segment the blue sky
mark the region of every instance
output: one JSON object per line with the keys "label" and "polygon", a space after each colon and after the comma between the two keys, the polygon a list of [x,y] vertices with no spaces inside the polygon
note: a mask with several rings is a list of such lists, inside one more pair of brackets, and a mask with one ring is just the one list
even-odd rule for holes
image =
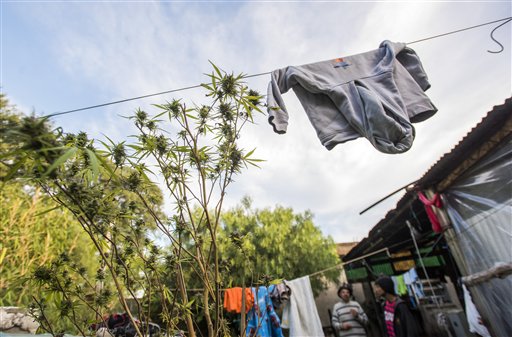
{"label": "blue sky", "polygon": [[[209,59],[228,72],[255,74],[291,65],[299,65],[373,50],[384,40],[408,42],[512,15],[510,1],[478,2],[400,2],[270,2],[264,1],[244,2],[48,1],[5,1],[1,1],[1,64],[0,85],[11,101],[24,111],[48,114],[198,84],[206,80],[203,74],[211,71]],[[500,55],[487,53],[500,48],[488,37],[493,25],[411,45],[420,57],[433,85],[427,93],[439,110],[434,117],[416,125],[416,137],[413,147],[402,155],[381,154],[363,138],[340,145],[329,151],[322,147],[293,91],[283,96],[290,113],[289,133],[282,135],[274,134],[264,115],[257,116],[255,125],[248,128],[241,141],[247,149],[257,147],[256,156],[266,160],[261,169],[251,169],[236,179],[227,196],[228,206],[236,204],[244,194],[251,196],[255,207],[272,207],[277,204],[299,211],[310,210],[315,214],[315,223],[338,242],[362,239],[396,202],[399,194],[360,216],[359,212],[388,193],[418,178],[485,116],[492,106],[503,102],[511,94],[511,23],[496,31],[495,36],[506,48]],[[121,115],[130,115],[138,106],[152,111],[150,105],[175,98],[201,104],[204,94],[200,88],[56,117],[53,122],[70,132],[85,131],[101,140],[104,133],[120,141],[136,131]],[[248,79],[249,86],[265,94],[269,76]]]}

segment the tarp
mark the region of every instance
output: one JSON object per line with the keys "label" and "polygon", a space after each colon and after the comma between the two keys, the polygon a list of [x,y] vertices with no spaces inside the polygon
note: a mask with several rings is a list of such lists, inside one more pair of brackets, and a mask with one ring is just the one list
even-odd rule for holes
{"label": "tarp", "polygon": [[[501,263],[512,263],[512,138],[508,137],[496,150],[483,158],[456,180],[444,193],[444,204],[453,226],[452,235],[447,235],[447,241],[457,262],[465,276],[488,270]],[[490,325],[494,336],[505,336],[509,337],[512,330],[512,322],[510,318],[512,279],[512,274],[504,278],[493,278],[488,281],[469,287],[471,293],[480,313]]]}

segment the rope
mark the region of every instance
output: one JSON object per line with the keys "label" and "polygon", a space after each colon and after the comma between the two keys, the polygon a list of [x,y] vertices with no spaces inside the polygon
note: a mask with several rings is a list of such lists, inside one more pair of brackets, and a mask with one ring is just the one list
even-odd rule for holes
{"label": "rope", "polygon": [[[477,28],[495,23],[507,20],[510,21],[512,17],[509,17],[505,18],[489,22],[461,29],[441,34],[430,37],[425,38],[411,42],[407,43],[408,45],[421,42],[436,38],[437,38],[453,34]],[[497,42],[496,39],[495,42]]]}
{"label": "rope", "polygon": [[[117,104],[140,99],[176,92],[197,88],[201,87],[202,83],[197,85],[191,86],[150,94],[119,100],[91,106],[55,113],[43,116],[40,118],[49,118],[62,115],[97,108]],[[406,43],[408,45],[425,41],[432,39],[441,37],[461,32],[468,30],[477,28],[499,22],[509,20],[503,23],[502,25],[512,20],[512,17],[508,17],[501,19],[492,21],[473,26],[468,27],[453,31],[433,36],[410,42]],[[264,72],[255,74],[243,76],[243,78],[249,78],[272,74],[269,72]],[[497,42],[500,46],[502,45],[498,42],[491,36],[492,39]]]}

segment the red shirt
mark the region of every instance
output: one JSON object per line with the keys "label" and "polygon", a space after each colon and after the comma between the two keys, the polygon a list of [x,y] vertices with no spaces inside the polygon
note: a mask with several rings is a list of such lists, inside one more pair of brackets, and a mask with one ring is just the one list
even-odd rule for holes
{"label": "red shirt", "polygon": [[394,317],[396,305],[396,300],[392,302],[390,302],[386,300],[384,308],[384,315],[387,333],[389,337],[395,337],[394,324]]}

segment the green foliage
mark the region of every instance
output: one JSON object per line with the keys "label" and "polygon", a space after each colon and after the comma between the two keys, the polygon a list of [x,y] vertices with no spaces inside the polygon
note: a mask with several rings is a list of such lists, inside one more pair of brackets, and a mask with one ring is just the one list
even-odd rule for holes
{"label": "green foliage", "polygon": [[56,334],[69,333],[87,335],[90,324],[99,320],[114,307],[113,300],[112,284],[102,277],[97,276],[100,269],[99,262],[97,271],[89,270],[79,263],[75,262],[72,256],[62,253],[50,263],[36,267],[27,282],[41,293],[33,296],[33,301],[29,307],[33,315],[41,325],[41,329],[50,333],[55,336]]}
{"label": "green foliage", "polygon": [[2,206],[0,210],[0,235],[3,239],[0,248],[1,253],[0,268],[0,306],[25,306],[29,304],[36,293],[34,288],[30,287],[26,280],[36,268],[50,263],[56,260],[60,254],[65,253],[73,259],[74,263],[83,265],[87,274],[99,268],[95,257],[95,249],[71,214],[59,208],[55,209],[55,203],[44,198],[38,189],[34,189],[17,183],[11,183],[3,186],[0,192],[0,202]]}
{"label": "green foliage", "polygon": [[[139,109],[130,117],[138,131],[129,141],[115,142],[108,138],[98,143],[83,132],[70,134],[51,126],[47,119],[30,116],[16,116],[3,109],[0,121],[0,174],[3,184],[0,197],[11,206],[2,211],[2,229],[8,239],[1,252],[10,252],[20,248],[19,255],[0,254],[9,277],[2,278],[2,290],[8,299],[20,294],[24,305],[32,298],[34,311],[44,330],[56,335],[63,331],[85,335],[87,325],[114,309],[126,311],[133,318],[157,321],[167,330],[184,329],[193,337],[198,326],[204,326],[205,333],[211,337],[229,333],[229,329],[223,316],[221,289],[230,286],[264,284],[277,279],[294,279],[339,264],[332,239],[324,237],[314,223],[310,212],[295,214],[291,208],[252,210],[250,199],[246,197],[238,207],[222,213],[224,196],[235,175],[249,166],[257,166],[260,160],[253,158],[254,150],[241,149],[237,142],[245,124],[252,121],[253,113],[258,111],[261,97],[242,83],[243,75],[226,74],[214,65],[209,84],[203,84],[211,103],[188,107],[180,99],[155,106],[156,112],[152,114]],[[336,280],[339,272],[334,269],[312,278],[314,292],[320,291],[327,280]],[[172,206],[163,213],[163,194],[150,177],[159,176]],[[49,237],[55,248],[45,250]],[[40,189],[52,200],[41,198]],[[15,278],[23,281],[16,284],[8,283]],[[201,290],[189,292],[192,287]]]}
{"label": "green foliage", "polygon": [[[209,336],[218,336],[220,331],[227,331],[223,317],[221,290],[224,284],[221,272],[217,239],[224,196],[235,175],[250,165],[256,166],[260,160],[253,158],[254,149],[247,151],[238,145],[241,130],[258,109],[260,96],[242,83],[243,75],[226,74],[214,65],[209,84],[203,84],[211,103],[188,108],[180,99],[154,106],[158,110],[154,115],[139,109],[130,117],[138,131],[131,142],[115,142],[108,138],[102,143],[104,150],[99,150],[95,141],[88,138],[87,133],[69,134],[58,128],[54,129],[45,118],[25,117],[0,130],[0,137],[8,143],[0,155],[3,181],[25,180],[39,187],[56,202],[72,213],[95,248],[101,264],[92,283],[90,278],[81,280],[70,275],[75,271],[69,260],[62,259],[37,269],[33,275],[42,294],[50,296],[50,300],[36,299],[39,320],[47,332],[58,332],[50,318],[53,311],[69,321],[83,335],[84,317],[77,316],[79,303],[99,316],[107,307],[110,297],[103,292],[114,293],[121,309],[127,312],[133,322],[135,316],[147,322],[157,315],[167,332],[185,326],[189,336],[194,337],[197,323],[193,321],[192,312],[200,312]],[[161,177],[172,206],[165,215],[161,208],[163,197],[156,183],[151,180],[153,176]],[[187,289],[192,278],[197,279],[203,291],[190,299]],[[170,244],[164,251],[155,241]],[[73,288],[72,284],[80,284],[80,289]]]}
{"label": "green foliage", "polygon": [[[4,181],[0,186],[0,238],[0,306],[15,306],[28,307],[38,301],[45,304],[47,319],[52,322],[56,331],[78,332],[71,322],[61,317],[64,311],[57,311],[57,303],[62,303],[62,297],[54,290],[41,292],[43,282],[49,283],[55,277],[66,275],[63,285],[67,284],[71,278],[75,287],[79,285],[99,268],[99,263],[95,248],[71,213],[41,193],[40,188],[28,180],[9,180],[23,169],[23,165],[15,166],[11,157],[4,157],[5,154],[15,150],[20,145],[6,134],[20,126],[24,117],[14,108],[9,105],[7,99],[2,95],[0,115],[0,133],[2,140],[0,147],[2,156],[0,163],[0,175]],[[74,313],[80,315],[86,321],[94,318],[94,313],[84,308],[76,307]],[[56,264],[65,259],[69,268],[60,274],[55,268]],[[26,159],[23,163],[28,165],[30,160]],[[48,266],[53,266],[51,271]]]}
{"label": "green foliage", "polygon": [[[319,228],[314,225],[312,213],[306,212],[297,214],[290,208],[285,208],[278,206],[273,209],[252,210],[250,199],[246,197],[242,201],[241,205],[222,214],[223,228],[220,234],[222,257],[226,262],[229,270],[229,283],[240,285],[245,279],[256,283],[279,279],[286,279],[290,280],[317,272],[334,266],[340,263],[333,240],[329,237],[324,237]],[[311,278],[312,286],[315,293],[319,293],[327,284],[327,280],[336,281],[339,276],[339,269],[333,269]]]}

